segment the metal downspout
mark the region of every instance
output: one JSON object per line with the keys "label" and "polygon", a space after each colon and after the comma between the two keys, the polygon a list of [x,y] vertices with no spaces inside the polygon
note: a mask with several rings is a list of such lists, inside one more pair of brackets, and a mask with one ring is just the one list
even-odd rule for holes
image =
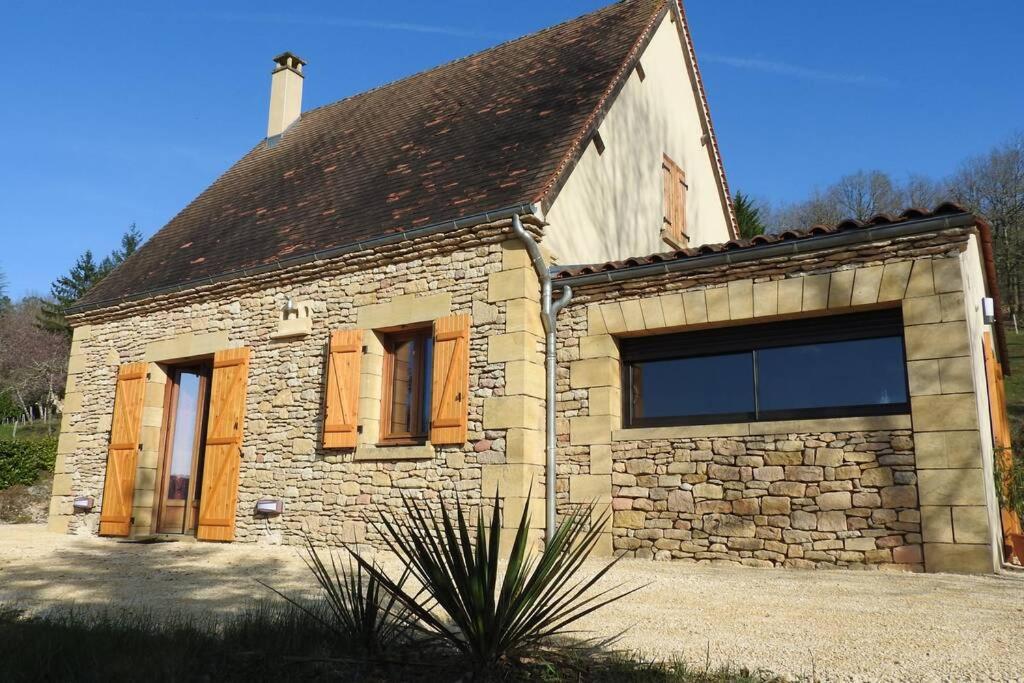
{"label": "metal downspout", "polygon": [[556,324],[558,312],[571,301],[572,291],[570,287],[564,287],[558,301],[552,301],[552,284],[550,274],[535,240],[524,228],[518,214],[513,214],[512,219],[513,232],[524,245],[541,285],[541,318],[545,333],[545,371],[546,387],[545,396],[546,414],[545,425],[546,447],[545,488],[545,542],[549,544],[553,537],[556,524],[555,484],[556,474],[556,373],[557,369],[556,346]]}

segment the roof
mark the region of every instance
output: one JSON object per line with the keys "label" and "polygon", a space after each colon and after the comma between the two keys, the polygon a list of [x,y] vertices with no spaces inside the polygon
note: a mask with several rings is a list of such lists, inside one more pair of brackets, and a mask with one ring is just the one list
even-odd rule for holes
{"label": "roof", "polygon": [[867,220],[846,219],[834,225],[815,225],[809,228],[759,235],[749,239],[731,240],[723,243],[705,244],[694,248],[659,253],[604,263],[556,267],[551,269],[552,278],[574,287],[607,280],[593,278],[599,274],[635,270],[634,276],[639,277],[663,275],[666,271],[659,268],[652,273],[652,266],[690,261],[699,268],[698,258],[743,251],[751,258],[755,258],[759,249],[785,243],[801,242],[825,236],[861,232],[865,240],[872,238],[871,228],[882,228],[939,218],[957,218],[948,226],[972,224],[978,229],[985,278],[989,292],[995,303],[996,322],[993,326],[1005,372],[1010,373],[1010,360],[1002,319],[1003,314],[994,257],[994,248],[990,225],[983,218],[972,213],[961,205],[951,202],[944,202],[932,209],[910,208],[898,214],[878,214]]}
{"label": "roof", "polygon": [[858,230],[871,227],[879,227],[939,216],[967,214],[967,210],[955,203],[947,202],[939,205],[934,209],[910,208],[897,215],[887,214],[878,214],[865,221],[847,219],[837,224],[829,226],[819,224],[806,229],[791,229],[776,233],[757,235],[752,238],[732,240],[726,242],[705,244],[694,248],[664,252],[603,263],[560,267],[553,269],[553,277],[561,279],[591,274],[621,270],[633,267],[685,260],[707,255],[749,249],[756,247],[784,242],[798,241],[825,235]]}
{"label": "roof", "polygon": [[673,0],[628,0],[534,34],[302,114],[275,145],[258,144],[73,307],[76,312],[172,288],[260,268],[286,260],[505,207],[534,204],[547,208],[584,150],[586,142]]}

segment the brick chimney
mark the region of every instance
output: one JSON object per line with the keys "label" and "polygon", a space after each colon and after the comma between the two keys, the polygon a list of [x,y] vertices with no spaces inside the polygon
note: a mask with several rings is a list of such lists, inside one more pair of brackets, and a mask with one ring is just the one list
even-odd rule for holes
{"label": "brick chimney", "polygon": [[268,139],[279,136],[301,115],[302,88],[304,78],[302,70],[306,62],[290,52],[284,52],[273,59],[276,65],[272,73],[271,91],[267,135]]}

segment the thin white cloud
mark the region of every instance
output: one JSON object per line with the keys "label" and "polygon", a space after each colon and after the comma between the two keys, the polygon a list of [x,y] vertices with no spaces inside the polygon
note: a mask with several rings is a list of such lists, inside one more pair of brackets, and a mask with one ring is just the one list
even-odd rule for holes
{"label": "thin white cloud", "polygon": [[259,23],[322,26],[431,34],[470,38],[507,39],[505,35],[484,31],[447,25],[424,24],[411,22],[370,20],[342,17],[303,15],[297,14],[236,12],[201,13],[203,18],[218,20],[230,23]]}
{"label": "thin white cloud", "polygon": [[883,87],[894,87],[897,83],[891,79],[860,74],[854,74],[825,71],[782,62],[760,59],[706,53],[698,56],[701,62],[722,64],[736,68],[744,69],[807,80],[855,85]]}

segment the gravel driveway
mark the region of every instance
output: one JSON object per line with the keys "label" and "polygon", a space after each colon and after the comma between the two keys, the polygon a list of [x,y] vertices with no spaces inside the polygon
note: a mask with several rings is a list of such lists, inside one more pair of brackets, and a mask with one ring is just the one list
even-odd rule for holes
{"label": "gravel driveway", "polygon": [[[729,663],[821,680],[1024,680],[1024,574],[974,577],[846,571],[764,569],[630,560],[619,563],[610,581],[651,585],[588,619],[583,627],[607,636],[627,629],[620,646],[660,657],[680,655],[693,662]],[[55,536],[39,525],[0,525],[0,602],[38,609],[71,602],[79,606],[132,605],[161,609],[231,612],[268,593],[253,580],[259,578],[284,590],[301,591],[311,587],[309,576],[294,547],[184,543],[137,544],[86,537]]]}

